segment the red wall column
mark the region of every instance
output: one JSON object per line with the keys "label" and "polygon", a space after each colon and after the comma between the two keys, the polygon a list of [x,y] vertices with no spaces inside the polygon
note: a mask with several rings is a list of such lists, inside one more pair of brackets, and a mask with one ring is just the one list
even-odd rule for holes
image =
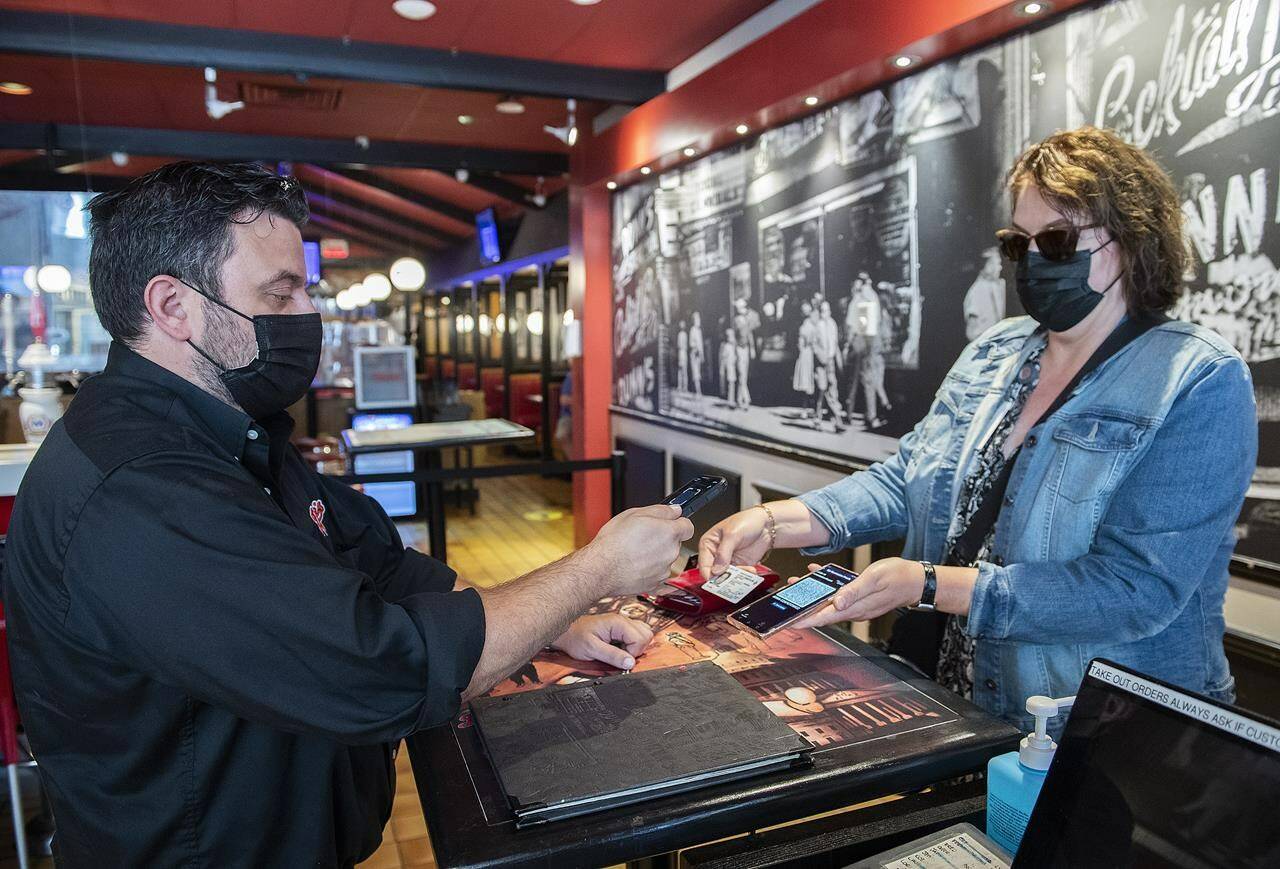
{"label": "red wall column", "polygon": [[[610,196],[603,186],[587,187],[570,184],[570,227],[569,304],[582,326],[582,357],[572,361],[573,390],[572,405],[574,458],[592,459],[607,456],[611,448],[611,429],[609,411],[612,389],[611,223]],[[575,473],[573,484],[575,547],[585,546],[610,517],[610,476],[607,470]]]}

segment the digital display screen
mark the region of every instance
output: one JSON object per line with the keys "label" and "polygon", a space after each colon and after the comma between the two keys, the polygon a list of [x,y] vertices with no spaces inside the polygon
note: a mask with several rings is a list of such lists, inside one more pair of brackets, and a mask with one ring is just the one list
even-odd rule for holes
{"label": "digital display screen", "polygon": [[368,413],[352,415],[351,428],[357,431],[392,430],[408,427],[413,424],[412,414],[407,413]]}
{"label": "digital display screen", "polygon": [[783,626],[832,595],[840,588],[856,579],[857,574],[836,565],[826,565],[806,577],[733,613],[734,620],[762,634],[766,634]]}
{"label": "digital display screen", "polygon": [[407,347],[358,347],[355,353],[356,407],[362,409],[409,407],[415,405],[413,360],[412,349]]}
{"label": "digital display screen", "polygon": [[501,255],[498,229],[494,212],[491,207],[480,212],[476,216],[477,230],[482,260],[487,263],[498,263],[501,259]]}
{"label": "digital display screen", "polygon": [[1106,662],[1093,661],[1083,681],[1017,855],[1015,866],[1280,867],[1280,829],[1275,816],[1280,784],[1280,728],[1245,711],[1203,700]]}
{"label": "digital display screen", "polygon": [[319,283],[321,276],[321,254],[319,242],[305,241],[303,243],[307,286],[313,286]]}
{"label": "digital display screen", "polygon": [[365,494],[377,501],[390,518],[413,516],[416,511],[416,492],[415,485],[412,481],[398,482],[363,483]]}
{"label": "digital display screen", "polygon": [[796,609],[802,609],[834,593],[837,587],[814,577],[807,577],[784,589],[776,595],[776,599],[790,605]]}

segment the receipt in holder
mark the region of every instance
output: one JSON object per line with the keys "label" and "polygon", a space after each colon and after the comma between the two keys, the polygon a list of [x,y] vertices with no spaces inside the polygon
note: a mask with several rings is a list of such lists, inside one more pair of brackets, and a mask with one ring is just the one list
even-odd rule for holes
{"label": "receipt in holder", "polygon": [[702,585],[702,589],[735,604],[741,601],[763,581],[761,576],[749,570],[736,566],[730,566],[726,571],[709,579]]}

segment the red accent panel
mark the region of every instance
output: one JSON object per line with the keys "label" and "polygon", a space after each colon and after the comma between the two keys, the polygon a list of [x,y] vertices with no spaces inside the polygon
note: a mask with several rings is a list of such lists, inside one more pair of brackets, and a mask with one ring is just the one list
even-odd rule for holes
{"label": "red accent panel", "polygon": [[3,754],[2,763],[7,766],[19,761],[17,734],[19,719],[12,679],[7,644],[7,625],[2,604],[0,604],[0,750]]}
{"label": "red accent panel", "polygon": [[536,373],[512,374],[510,381],[511,397],[511,421],[537,431],[541,429],[541,410],[539,405],[530,398],[541,393],[541,375]]}
{"label": "red accent panel", "polygon": [[486,367],[481,369],[481,388],[484,392],[486,416],[490,418],[501,418],[503,414],[503,393],[505,392],[504,373],[502,368]]}
{"label": "red accent panel", "polygon": [[473,390],[477,388],[477,381],[476,364],[473,362],[462,362],[457,364],[457,384],[459,389]]}
{"label": "red accent panel", "polygon": [[[774,127],[813,111],[802,100],[812,93],[827,103],[863,91],[903,74],[887,65],[887,59],[904,51],[931,63],[1027,26],[1028,20],[1017,16],[1008,0],[919,0],[909,3],[856,0],[826,0],[676,90],[661,95],[640,106],[590,144],[584,163],[574,165],[574,183],[594,183],[648,164],[660,169],[685,161],[678,151],[689,144],[704,152],[725,146],[739,138],[733,128],[744,122],[754,131]],[[1054,5],[1058,12],[1080,4],[1083,0],[1062,0]]]}
{"label": "red accent panel", "polygon": [[[570,186],[570,239],[569,304],[582,324],[583,357],[572,361],[573,390],[572,394],[573,458],[595,459],[608,455],[612,445],[609,410],[612,388],[611,218],[608,192],[601,187],[589,188]],[[606,470],[574,473],[574,504],[575,546],[584,546],[610,518],[610,476]]]}
{"label": "red accent panel", "polygon": [[9,0],[4,6],[62,14],[70,13],[338,38],[347,35],[356,40],[615,67],[669,69],[768,4],[771,0],[652,0],[604,3],[584,8],[564,0],[437,0],[437,12],[427,20],[414,23],[394,14],[390,0],[330,0],[322,5],[310,0],[130,0]]}

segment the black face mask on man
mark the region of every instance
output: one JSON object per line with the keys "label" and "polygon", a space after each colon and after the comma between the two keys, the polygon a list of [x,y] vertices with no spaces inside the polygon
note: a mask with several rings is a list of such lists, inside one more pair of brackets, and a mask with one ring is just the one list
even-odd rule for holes
{"label": "black face mask on man", "polygon": [[1017,291],[1022,306],[1031,317],[1053,332],[1064,332],[1078,325],[1096,308],[1104,296],[1119,279],[1120,274],[1100,292],[1092,289],[1088,282],[1093,254],[1101,250],[1115,239],[1109,239],[1094,250],[1077,250],[1065,259],[1050,259],[1039,253],[1028,250],[1018,261],[1015,271]]}
{"label": "black face mask on man", "polygon": [[289,407],[305,395],[316,374],[322,349],[323,329],[320,314],[257,315],[250,317],[184,281],[203,297],[253,324],[257,347],[257,357],[246,365],[238,368],[225,368],[195,343],[187,340],[195,350],[219,370],[219,378],[237,404],[251,417],[261,420]]}

